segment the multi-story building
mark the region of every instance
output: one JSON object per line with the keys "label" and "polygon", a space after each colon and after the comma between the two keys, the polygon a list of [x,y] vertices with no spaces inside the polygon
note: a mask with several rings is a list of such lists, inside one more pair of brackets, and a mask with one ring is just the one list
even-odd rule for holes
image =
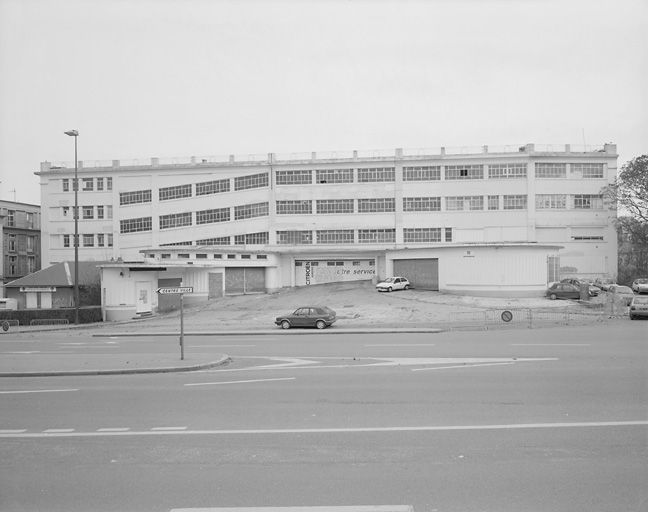
{"label": "multi-story building", "polygon": [[3,249],[3,257],[0,261],[0,273],[4,297],[4,284],[34,272],[41,268],[41,229],[40,209],[38,205],[27,204],[18,202],[0,201],[0,217],[2,228],[0,239]]}
{"label": "multi-story building", "polygon": [[[518,147],[423,151],[360,152],[290,155],[267,154],[262,157],[189,158],[183,161],[166,161],[155,158],[145,165],[135,162],[79,163],[80,259],[139,261],[152,258],[159,262],[218,263],[213,260],[230,259],[229,265],[254,255],[272,255],[273,265],[263,261],[266,289],[373,275],[379,277],[399,271],[425,274],[427,270],[396,261],[435,259],[435,250],[461,248],[462,262],[468,262],[477,248],[502,245],[524,247],[554,247],[557,253],[545,254],[544,282],[564,274],[585,276],[616,275],[617,244],[613,223],[616,211],[604,202],[601,190],[616,177],[617,146],[609,143],[597,148],[555,147],[528,144]],[[43,224],[43,259],[47,264],[71,259],[73,252],[73,165],[54,165],[44,161],[40,170]],[[515,282],[524,282],[524,265],[490,273],[488,261],[471,271],[437,262],[436,277],[427,279],[442,289],[461,292],[464,285],[452,287],[470,275],[483,287],[507,280],[499,274],[520,273]]]}

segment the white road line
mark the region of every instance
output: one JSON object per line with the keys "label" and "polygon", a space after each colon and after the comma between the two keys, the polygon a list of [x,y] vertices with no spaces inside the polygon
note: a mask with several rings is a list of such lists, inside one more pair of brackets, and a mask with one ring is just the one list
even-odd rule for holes
{"label": "white road line", "polygon": [[486,366],[507,365],[511,365],[516,363],[512,362],[500,362],[498,363],[485,363],[481,364],[459,365],[434,367],[418,368],[410,370],[412,371],[419,371],[440,370],[447,369],[466,368]]}
{"label": "white road line", "polygon": [[260,379],[250,380],[229,381],[215,382],[199,383],[195,383],[183,384],[186,386],[198,386],[215,385],[228,384],[251,383],[277,381],[295,380],[295,377],[289,377],[285,378]]}
{"label": "white road line", "polygon": [[621,421],[554,423],[502,424],[467,425],[431,426],[371,427],[345,428],[296,428],[274,429],[190,430],[177,430],[178,426],[173,429],[155,430],[119,432],[76,432],[71,429],[52,429],[38,433],[0,433],[0,438],[36,438],[69,437],[132,436],[171,435],[265,435],[288,434],[340,434],[373,433],[418,432],[473,431],[506,430],[547,429],[578,428],[648,427],[648,420],[629,420]]}
{"label": "white road line", "polygon": [[590,344],[580,344],[572,343],[574,344],[564,343],[521,343],[519,344],[511,344],[511,346],[590,346]]}
{"label": "white road line", "polygon": [[151,431],[157,431],[161,432],[172,431],[186,431],[187,427],[186,426],[184,427],[155,427],[151,428]]}
{"label": "white road line", "polygon": [[170,512],[414,512],[414,508],[410,505],[370,505],[366,506],[301,506],[279,507],[248,507],[184,508],[171,509]]}
{"label": "white road line", "polygon": [[111,427],[107,428],[101,428],[97,429],[97,432],[126,432],[130,430],[130,428],[126,427]]}
{"label": "white road line", "polygon": [[248,344],[228,344],[206,345],[193,345],[192,343],[191,348],[210,348],[231,347],[256,347],[256,345]]}
{"label": "white road line", "polygon": [[0,434],[6,434],[21,433],[26,432],[26,429],[0,429]]}
{"label": "white road line", "polygon": [[0,352],[3,354],[15,354],[13,355],[20,354],[33,354],[40,353],[40,351],[10,351],[8,352]]}
{"label": "white road line", "polygon": [[421,344],[366,344],[363,346],[368,347],[403,347],[412,346],[410,347],[419,346],[417,347],[424,346],[435,346],[435,344],[429,344],[423,343]]}
{"label": "white road line", "polygon": [[0,391],[0,394],[17,394],[40,393],[63,392],[78,391],[80,389],[44,389],[40,390],[24,390],[4,391]]}

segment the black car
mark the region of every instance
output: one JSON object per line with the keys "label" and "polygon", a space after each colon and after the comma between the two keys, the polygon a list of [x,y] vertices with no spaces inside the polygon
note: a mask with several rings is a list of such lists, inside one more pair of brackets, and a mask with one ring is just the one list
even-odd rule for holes
{"label": "black car", "polygon": [[580,288],[572,284],[568,283],[561,283],[554,283],[548,288],[546,292],[546,296],[552,300],[559,298],[564,299],[580,299]]}
{"label": "black car", "polygon": [[583,284],[588,285],[588,293],[590,297],[594,297],[599,295],[601,291],[599,287],[594,285],[587,280],[583,279],[570,278],[566,278],[559,281],[562,283],[566,283],[571,284],[579,288]]}
{"label": "black car", "polygon": [[315,327],[319,329],[323,329],[333,324],[336,320],[336,312],[325,306],[308,306],[299,308],[292,313],[282,316],[277,316],[274,323],[284,329],[288,329],[292,327]]}

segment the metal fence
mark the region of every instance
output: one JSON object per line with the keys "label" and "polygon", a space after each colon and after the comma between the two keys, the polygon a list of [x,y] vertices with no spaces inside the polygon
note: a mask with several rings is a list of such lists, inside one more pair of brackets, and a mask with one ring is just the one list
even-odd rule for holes
{"label": "metal fence", "polygon": [[485,330],[507,328],[525,328],[546,327],[564,325],[589,325],[594,323],[603,322],[614,316],[622,316],[621,311],[613,315],[603,307],[590,312],[572,311],[564,309],[538,310],[527,308],[519,309],[497,309],[469,312],[456,312],[448,319],[446,326],[450,329],[481,329]]}

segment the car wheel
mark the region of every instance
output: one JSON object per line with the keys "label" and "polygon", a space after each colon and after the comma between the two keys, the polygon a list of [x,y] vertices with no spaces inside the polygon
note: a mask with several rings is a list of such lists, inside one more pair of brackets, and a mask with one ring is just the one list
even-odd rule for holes
{"label": "car wheel", "polygon": [[549,300],[556,300],[557,298],[556,294],[552,293],[549,298],[551,299]]}
{"label": "car wheel", "polygon": [[405,285],[404,288],[404,290],[407,290],[411,287],[409,285]]}
{"label": "car wheel", "polygon": [[630,320],[635,320],[635,316],[633,315],[629,315]]}
{"label": "car wheel", "polygon": [[323,329],[326,327],[326,323],[322,320],[318,320],[315,325],[317,329]]}
{"label": "car wheel", "polygon": [[291,326],[290,322],[287,320],[283,320],[281,323],[281,328],[284,329],[289,329]]}
{"label": "car wheel", "polygon": [[388,287],[387,291],[390,292],[392,292],[392,287]]}

